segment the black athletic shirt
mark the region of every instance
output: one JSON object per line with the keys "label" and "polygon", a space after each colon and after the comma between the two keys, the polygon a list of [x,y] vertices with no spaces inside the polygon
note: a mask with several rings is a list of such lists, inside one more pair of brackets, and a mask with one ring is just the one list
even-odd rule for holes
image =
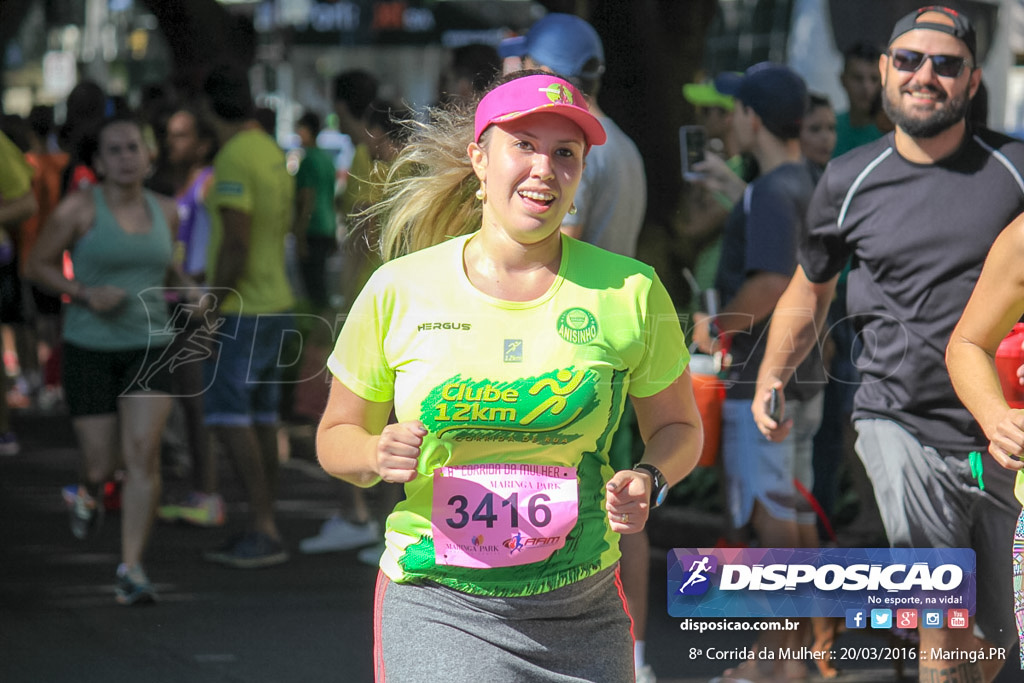
{"label": "black athletic shirt", "polygon": [[[723,231],[722,249],[716,277],[716,287],[726,307],[749,277],[759,272],[771,272],[791,277],[797,267],[797,250],[806,233],[805,223],[807,208],[814,190],[814,181],[808,164],[802,162],[783,164],[749,183],[742,202],[737,203],[727,219]],[[732,361],[728,372],[727,399],[753,399],[758,370],[765,352],[769,319],[755,322],[748,331],[733,334],[730,350]],[[825,374],[819,351],[816,347],[796,370],[785,390],[786,398],[792,400],[808,400],[824,389]]]}
{"label": "black athletic shirt", "polygon": [[985,448],[987,440],[954,393],[943,358],[947,341],[969,298],[991,244],[1004,227],[1024,209],[1024,143],[986,129],[972,130],[956,153],[934,165],[920,165],[905,160],[896,152],[893,133],[832,160],[818,184],[808,213],[808,235],[799,252],[799,262],[812,282],[825,282],[841,271],[848,258],[852,257],[847,296],[848,309],[864,345],[857,363],[863,378],[855,399],[854,419],[879,417],[897,421],[924,443],[943,451],[965,452]]}

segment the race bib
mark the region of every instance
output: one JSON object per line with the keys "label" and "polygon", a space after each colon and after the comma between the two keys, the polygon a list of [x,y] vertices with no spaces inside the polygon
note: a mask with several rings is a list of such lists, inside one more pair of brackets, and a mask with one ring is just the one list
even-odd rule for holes
{"label": "race bib", "polygon": [[436,564],[476,568],[490,568],[520,565],[543,561],[564,545],[568,534],[575,525],[578,517],[578,486],[575,468],[514,463],[496,463],[437,468],[434,472],[432,523]]}

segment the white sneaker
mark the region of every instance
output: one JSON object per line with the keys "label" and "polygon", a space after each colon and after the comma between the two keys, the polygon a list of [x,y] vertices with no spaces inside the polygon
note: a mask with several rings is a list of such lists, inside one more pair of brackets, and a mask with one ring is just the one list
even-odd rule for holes
{"label": "white sneaker", "polygon": [[656,677],[652,669],[651,665],[648,664],[637,670],[635,679],[636,683],[656,683]]}
{"label": "white sneaker", "polygon": [[322,525],[318,535],[302,540],[299,545],[300,551],[305,554],[314,554],[347,550],[375,544],[381,537],[378,523],[372,520],[364,524],[353,524],[337,515],[326,520]]}
{"label": "white sneaker", "polygon": [[364,564],[375,567],[379,566],[382,556],[386,549],[386,544],[381,540],[380,543],[361,549],[357,555],[358,560]]}

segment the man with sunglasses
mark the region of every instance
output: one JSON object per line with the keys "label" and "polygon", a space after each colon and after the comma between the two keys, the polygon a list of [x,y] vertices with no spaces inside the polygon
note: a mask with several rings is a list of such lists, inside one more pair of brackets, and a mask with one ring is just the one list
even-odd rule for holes
{"label": "man with sunglasses", "polygon": [[[751,408],[759,429],[771,441],[784,439],[790,425],[770,419],[766,403],[772,387],[782,387],[816,341],[842,267],[852,257],[847,294],[848,308],[864,346],[857,363],[862,375],[853,413],[858,452],[871,479],[890,543],[895,547],[973,548],[977,559],[977,610],[967,629],[921,629],[920,680],[949,682],[993,680],[1005,658],[970,660],[970,655],[990,646],[1011,649],[1015,640],[1010,556],[1016,513],[1011,472],[983,460],[989,442],[954,393],[943,361],[946,343],[971,293],[988,250],[997,235],[1024,207],[1024,143],[984,129],[974,129],[965,121],[970,102],[981,81],[974,30],[966,16],[947,7],[921,7],[897,22],[885,53],[879,59],[885,111],[897,128],[886,136],[832,161],[818,184],[808,214],[808,234],[800,248],[798,269],[775,310]],[[933,648],[943,648],[951,659],[930,659]]]}

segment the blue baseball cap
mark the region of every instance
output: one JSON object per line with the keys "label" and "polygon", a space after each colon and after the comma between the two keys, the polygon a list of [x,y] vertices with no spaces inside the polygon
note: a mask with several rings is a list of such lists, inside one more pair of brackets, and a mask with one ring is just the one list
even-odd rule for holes
{"label": "blue baseball cap", "polygon": [[534,23],[526,35],[503,40],[498,47],[500,57],[526,57],[564,77],[592,79],[599,78],[604,71],[604,54],[602,42],[595,29],[586,21],[575,15],[560,13],[550,13]]}
{"label": "blue baseball cap", "polygon": [[806,83],[795,71],[784,65],[771,62],[763,62],[753,65],[742,74],[727,72],[719,74],[714,81],[715,89],[722,94],[730,95],[752,109],[761,119],[766,128],[774,135],[782,139],[791,139],[799,137],[800,127],[807,107],[808,93]]}

